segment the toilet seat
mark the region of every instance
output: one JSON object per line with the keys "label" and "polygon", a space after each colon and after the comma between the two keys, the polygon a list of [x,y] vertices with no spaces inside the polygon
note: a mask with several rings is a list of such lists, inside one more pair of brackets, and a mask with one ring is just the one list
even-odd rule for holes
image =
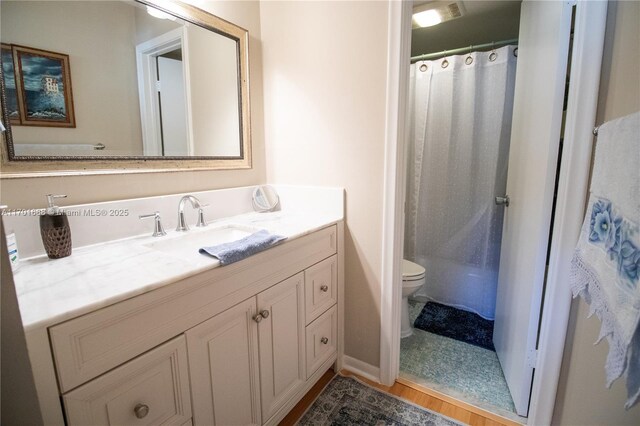
{"label": "toilet seat", "polygon": [[409,261],[403,258],[402,267],[402,281],[415,281],[423,279],[425,274],[425,268],[415,263]]}

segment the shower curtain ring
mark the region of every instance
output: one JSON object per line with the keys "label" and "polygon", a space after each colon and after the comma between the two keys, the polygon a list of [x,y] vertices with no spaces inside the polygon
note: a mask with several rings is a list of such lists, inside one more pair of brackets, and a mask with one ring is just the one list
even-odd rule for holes
{"label": "shower curtain ring", "polygon": [[443,53],[444,58],[442,62],[441,61],[441,66],[442,68],[446,68],[449,64],[448,60],[446,59],[447,51],[448,50],[444,50]]}
{"label": "shower curtain ring", "polygon": [[470,65],[473,63],[473,58],[471,55],[473,49],[473,45],[470,45],[468,55],[465,59],[465,64]]}
{"label": "shower curtain ring", "polygon": [[497,58],[497,54],[495,51],[495,42],[492,42],[491,44],[492,50],[489,56],[489,60],[492,62],[496,60]]}

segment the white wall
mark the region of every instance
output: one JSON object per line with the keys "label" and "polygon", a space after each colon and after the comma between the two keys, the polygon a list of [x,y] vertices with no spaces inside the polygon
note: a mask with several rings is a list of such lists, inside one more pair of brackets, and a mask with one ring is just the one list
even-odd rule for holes
{"label": "white wall", "polygon": [[388,3],[383,1],[295,2],[261,2],[260,12],[262,29],[265,129],[265,142],[267,153],[267,176],[270,183],[339,186],[346,188],[346,217],[345,348],[346,354],[373,365],[379,365],[381,242],[383,187]]}
{"label": "white wall", "polygon": [[[582,299],[573,301],[560,379],[553,418],[553,425],[640,425],[640,403],[627,412],[623,407],[626,397],[624,379],[618,379],[609,390],[604,387],[606,382],[604,367],[609,345],[604,341],[594,347],[593,343],[597,340],[601,322],[594,316],[588,319],[589,307]],[[640,110],[640,13],[640,2],[610,1],[609,5],[597,118],[597,123],[602,123]]]}
{"label": "white wall", "polygon": [[44,195],[48,193],[62,193],[67,194],[66,204],[77,204],[167,194],[230,187],[248,186],[264,183],[266,179],[263,136],[262,91],[262,44],[260,40],[260,8],[258,1],[206,1],[190,0],[194,5],[249,30],[249,52],[251,104],[252,153],[253,167],[247,170],[193,171],[135,174],[52,177],[38,177],[0,180],[0,202],[16,208],[26,208],[43,207],[45,203]]}
{"label": "white wall", "polygon": [[134,8],[124,3],[111,1],[83,2],[55,1],[3,1],[1,5],[1,38],[3,42],[62,53],[69,55],[76,128],[61,128],[22,126],[12,126],[15,143],[52,143],[105,144],[111,155],[142,155],[141,128],[137,87],[135,53],[133,42],[135,34]]}
{"label": "white wall", "polygon": [[191,106],[193,125],[193,136],[195,144],[195,155],[204,156],[240,156],[240,119],[238,106],[239,90],[237,75],[238,69],[237,65],[238,55],[235,41],[229,38],[203,30],[199,27],[191,26],[188,31],[189,67],[191,87]]}

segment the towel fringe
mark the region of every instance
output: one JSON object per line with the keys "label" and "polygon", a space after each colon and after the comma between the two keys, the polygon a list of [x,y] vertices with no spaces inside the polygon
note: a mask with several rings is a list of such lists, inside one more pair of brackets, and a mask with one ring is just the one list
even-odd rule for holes
{"label": "towel fringe", "polygon": [[[582,296],[590,306],[590,310],[595,313],[602,323],[598,339],[594,344],[598,344],[606,336],[609,346],[609,352],[605,363],[606,379],[606,385],[609,389],[613,382],[623,375],[628,365],[628,360],[631,356],[632,346],[622,340],[622,333],[618,330],[614,314],[610,312],[604,301],[604,295],[595,274],[591,269],[582,259],[577,249],[572,260],[570,269],[573,297]],[[639,395],[635,395],[635,399],[628,400],[626,406],[631,407],[636,403]]]}

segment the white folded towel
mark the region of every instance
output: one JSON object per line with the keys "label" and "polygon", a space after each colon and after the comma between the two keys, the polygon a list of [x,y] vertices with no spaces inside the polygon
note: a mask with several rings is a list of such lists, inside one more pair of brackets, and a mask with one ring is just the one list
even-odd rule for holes
{"label": "white folded towel", "polygon": [[640,112],[605,123],[599,129],[588,207],[578,243],[572,261],[570,284],[575,298],[579,293],[590,306],[590,314],[596,313],[602,323],[598,342],[605,336],[609,342],[609,353],[606,361],[607,387],[620,376],[626,373],[627,381],[628,399],[624,407],[628,409],[638,402],[640,395],[640,333],[638,325],[640,320]]}

